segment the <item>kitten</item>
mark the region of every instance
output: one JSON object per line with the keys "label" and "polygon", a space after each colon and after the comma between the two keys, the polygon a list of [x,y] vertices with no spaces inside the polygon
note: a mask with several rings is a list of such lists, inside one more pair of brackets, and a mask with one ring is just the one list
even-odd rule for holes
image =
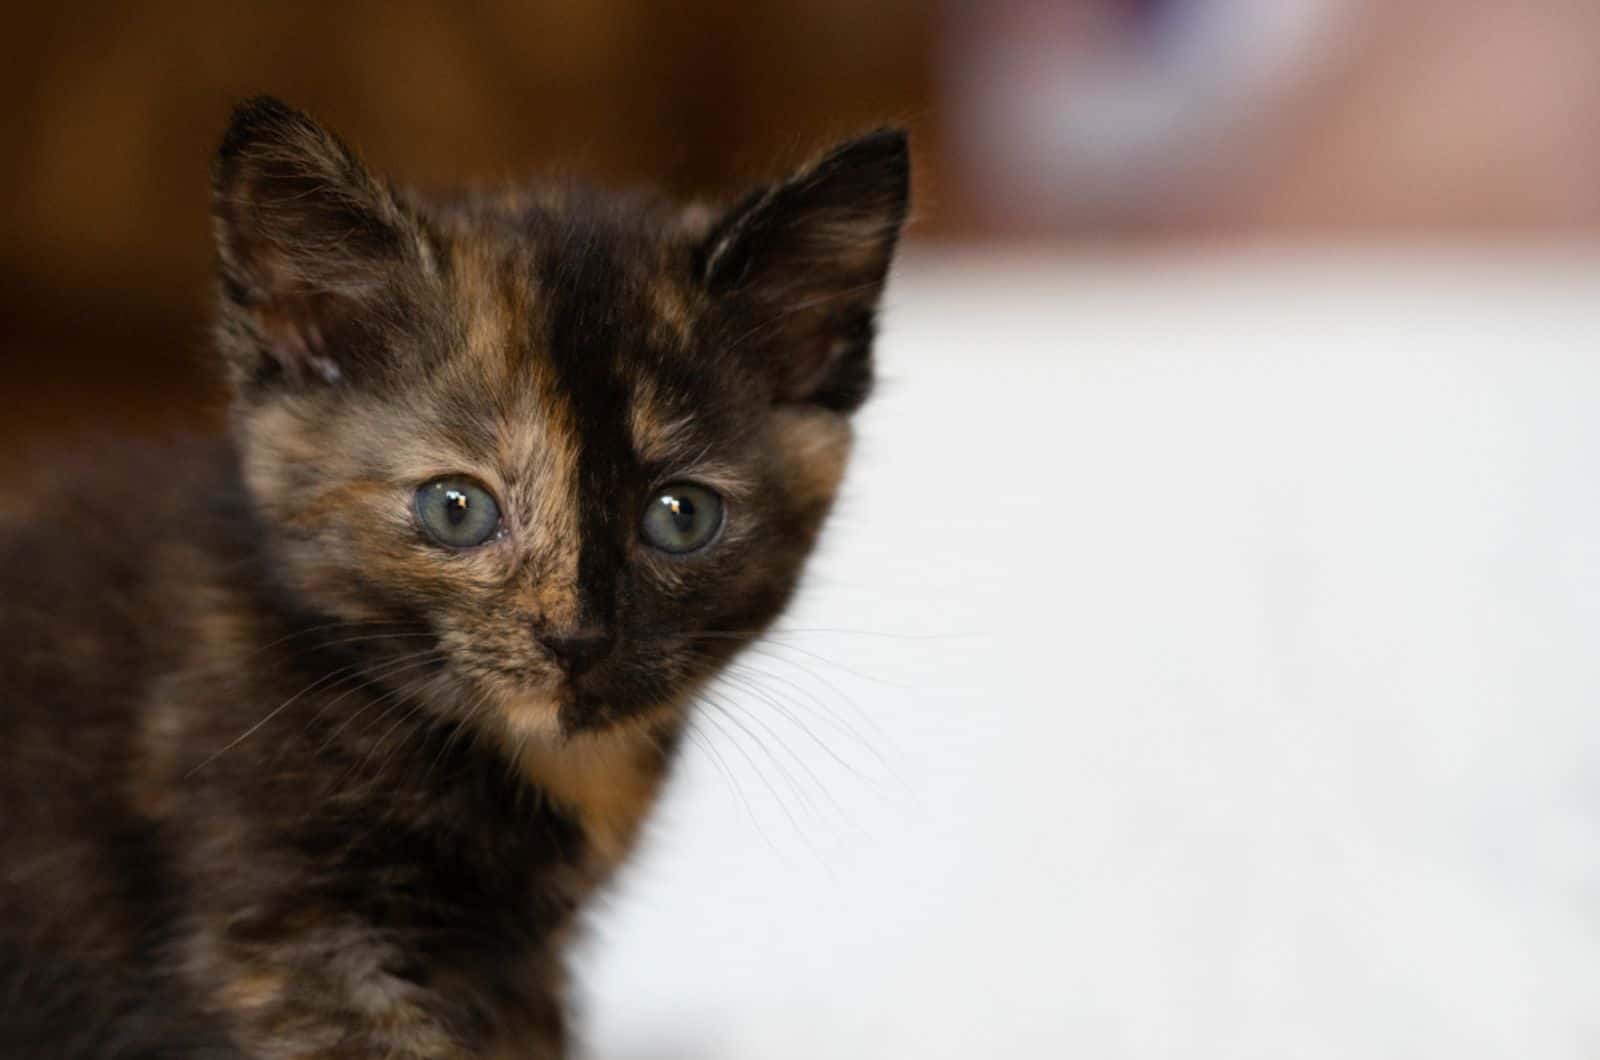
{"label": "kitten", "polygon": [[562,951],[580,907],[623,860],[669,768],[698,689],[785,606],[834,496],[850,445],[849,415],[868,396],[876,307],[908,204],[908,155],[900,131],[872,132],[722,212],[557,186],[430,199],[378,181],[335,137],[281,102],[259,98],[236,110],[216,160],[213,208],[220,283],[218,345],[233,394],[229,440],[109,452],[27,496],[0,550],[0,1053],[31,1056],[556,1057],[564,1054]]}

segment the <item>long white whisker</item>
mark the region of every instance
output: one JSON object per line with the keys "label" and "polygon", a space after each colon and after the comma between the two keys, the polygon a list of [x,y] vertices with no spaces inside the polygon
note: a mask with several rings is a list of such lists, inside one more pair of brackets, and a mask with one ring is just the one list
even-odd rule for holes
{"label": "long white whisker", "polygon": [[747,818],[769,848],[776,852],[776,848],[756,817],[747,795],[726,763],[711,741],[694,727],[700,721],[698,717],[684,729],[684,736],[693,741],[696,747],[705,753],[740,803]]}
{"label": "long white whisker", "polygon": [[[345,698],[364,688],[370,687],[381,679],[386,680],[397,674],[425,668],[438,662],[446,656],[442,651],[434,650],[424,654],[423,658],[409,657],[400,665],[394,665],[383,668],[381,672],[371,675],[371,679],[342,693],[335,699],[320,709],[313,722]],[[372,699],[338,724],[321,746],[324,751],[333,746],[344,731],[368,710],[393,698],[398,694],[407,694],[404,684]]]}
{"label": "long white whisker", "polygon": [[186,778],[191,777],[254,734],[294,703],[310,692],[335,679],[359,669],[359,664],[353,664],[327,674],[301,689],[248,728],[237,737],[219,749],[188,771]]}
{"label": "long white whisker", "polygon": [[[738,709],[772,738],[806,775],[839,817],[843,821],[859,830],[859,825],[850,818],[829,787],[817,774],[803,756],[794,751],[774,728],[768,724],[759,712],[730,698],[729,704]],[[819,741],[819,746],[832,755],[839,764],[863,783],[873,786],[851,766]],[[783,713],[782,708],[758,691],[746,688],[752,694],[763,696],[763,700]],[[816,739],[804,726],[796,724],[809,736]],[[813,803],[812,810],[817,809]],[[791,715],[788,720],[794,721]]]}
{"label": "long white whisker", "polygon": [[740,754],[766,787],[798,836],[803,834],[797,820],[764,771],[759,767],[740,741],[733,738],[720,722],[725,719],[736,726],[760,746],[760,742],[748,728],[736,721],[723,705],[708,697],[704,697],[703,702],[721,712],[721,717],[708,711],[701,714],[708,724],[712,724],[727,737],[734,748]]}
{"label": "long white whisker", "polygon": [[[754,678],[776,681],[802,695],[839,729],[855,740],[885,768],[890,768],[889,763],[872,743],[843,716],[810,690],[784,675],[758,667],[743,661],[730,663],[729,670],[747,674]],[[776,661],[792,666],[819,681],[862,716],[878,738],[883,739],[885,735],[868,714],[856,705],[837,688],[818,675],[781,656],[769,656]]]}

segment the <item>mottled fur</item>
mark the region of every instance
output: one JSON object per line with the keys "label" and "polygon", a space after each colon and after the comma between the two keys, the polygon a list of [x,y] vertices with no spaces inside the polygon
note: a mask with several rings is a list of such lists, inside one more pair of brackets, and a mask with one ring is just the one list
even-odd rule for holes
{"label": "mottled fur", "polygon": [[[55,467],[17,504],[0,546],[0,1054],[29,1056],[554,1057],[564,1053],[562,949],[577,910],[623,859],[667,771],[698,687],[784,607],[835,493],[850,443],[848,416],[869,390],[874,312],[907,204],[907,156],[900,133],[871,133],[722,213],[563,186],[439,200],[391,188],[307,117],[261,99],[238,109],[218,156],[214,204],[220,280],[219,346],[234,395],[230,438],[108,451],[73,473]],[[421,483],[441,474],[470,474],[501,499],[504,532],[476,550],[444,550],[421,531],[410,498]],[[679,556],[650,549],[637,528],[652,491],[671,480],[703,482],[726,498],[727,522],[713,547]],[[541,639],[572,633],[595,638],[603,658],[570,678]]]}

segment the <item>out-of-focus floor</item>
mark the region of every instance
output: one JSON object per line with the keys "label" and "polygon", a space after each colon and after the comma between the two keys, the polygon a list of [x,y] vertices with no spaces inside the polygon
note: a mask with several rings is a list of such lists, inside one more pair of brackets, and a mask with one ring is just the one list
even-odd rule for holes
{"label": "out-of-focus floor", "polygon": [[597,918],[580,970],[587,1042],[606,1060],[898,1057],[1594,1057],[1600,1050],[1600,254],[1272,253],[1094,260],[913,257],[895,279],[883,342],[884,386],[862,422],[859,460],[810,586],[779,634],[719,691],[640,859]]}

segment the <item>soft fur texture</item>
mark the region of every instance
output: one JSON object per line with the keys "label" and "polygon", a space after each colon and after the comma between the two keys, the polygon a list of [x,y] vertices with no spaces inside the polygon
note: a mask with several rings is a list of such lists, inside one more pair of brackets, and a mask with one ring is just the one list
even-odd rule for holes
{"label": "soft fur texture", "polygon": [[[53,468],[0,538],[0,1052],[27,1057],[554,1057],[564,1054],[562,950],[578,908],[624,857],[669,765],[698,688],[785,606],[832,500],[850,448],[849,415],[868,395],[875,310],[907,207],[908,161],[902,133],[870,133],[722,212],[567,186],[519,187],[450,199],[423,198],[378,180],[336,139],[292,108],[265,98],[239,107],[218,154],[213,205],[220,275],[219,348],[235,395],[229,440],[118,447],[71,472]],[[446,474],[472,477],[500,500],[502,531],[474,549],[441,548],[419,527],[412,496],[422,483]],[[640,539],[640,517],[662,484],[689,481],[720,493],[727,511],[717,539],[696,553],[666,554]],[[586,669],[566,668],[548,646],[576,636],[587,646]]]}

